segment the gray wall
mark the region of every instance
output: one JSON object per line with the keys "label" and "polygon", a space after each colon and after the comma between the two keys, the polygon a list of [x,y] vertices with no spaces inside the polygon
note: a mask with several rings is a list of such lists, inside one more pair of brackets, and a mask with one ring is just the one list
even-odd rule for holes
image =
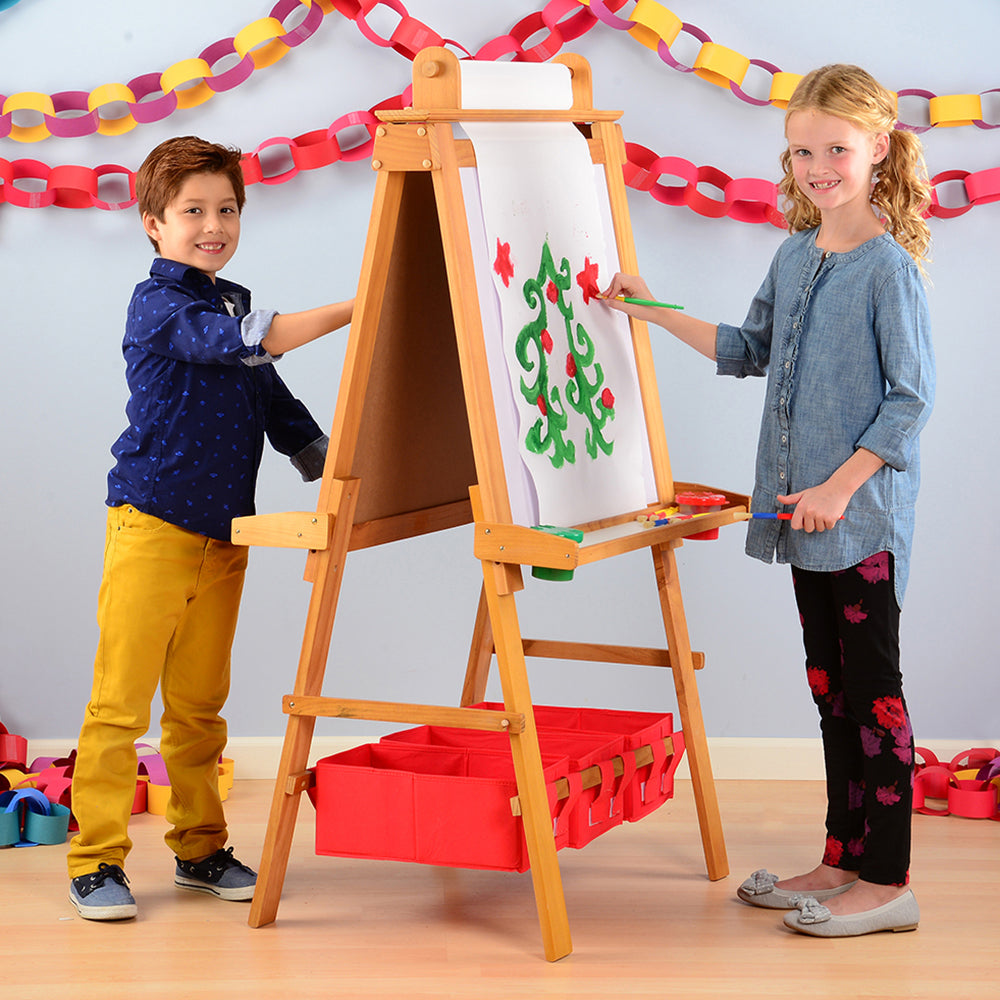
{"label": "gray wall", "polygon": [[[90,685],[110,446],[123,426],[124,384],[120,345],[125,303],[151,257],[135,212],[3,207],[0,211],[2,323],[3,573],[0,606],[0,716],[10,729],[34,738],[75,740]],[[924,482],[910,588],[903,615],[904,674],[919,742],[956,738],[978,744],[998,738],[992,565],[997,555],[995,444],[998,399],[991,380],[997,353],[991,289],[996,284],[996,204],[951,220],[934,220],[931,303],[939,365],[939,402],[923,438]],[[326,692],[344,696],[454,703],[460,691],[480,579],[469,527],[351,555],[334,638]],[[892,89],[921,88],[940,94],[976,93],[998,85],[994,41],[1000,32],[1000,7],[985,2],[913,0],[901,22],[897,7],[844,0],[829,17],[791,0],[757,4],[679,0],[671,9],[723,45],[799,74],[828,61],[860,62]],[[690,542],[679,551],[692,643],[709,657],[700,688],[710,736],[806,737],[816,735],[787,568],[761,565],[742,555],[742,528],[732,527],[716,543]],[[191,132],[250,149],[271,136],[297,136],[399,92],[410,80],[406,58],[368,42],[351,22],[333,12],[310,41],[232,92],[122,136],[0,144],[0,156],[56,163],[138,165],[148,150],[169,135]],[[24,0],[0,15],[0,91],[80,91],[165,68],[269,13],[263,0],[174,0],[168,7],[115,0],[83,5],[66,0]],[[600,25],[567,46],[591,60],[598,107],[622,109],[625,139],[742,177],[776,177],[783,130],[780,111],[743,104],[727,91],[671,69],[624,33]],[[339,163],[279,185],[251,187],[240,252],[225,274],[252,287],[257,304],[293,311],[354,294],[374,182],[367,163]],[[709,320],[739,322],[783,234],[771,226],[707,219],[629,192],[641,268],[658,294]],[[654,348],[675,477],[749,491],[762,384],[715,378],[710,365],[663,334]],[[292,687],[309,591],[298,552],[254,550],[234,654],[234,686],[228,713],[233,736],[277,736],[285,729],[279,698]],[[573,585],[528,583],[520,608],[525,635],[663,644],[650,559],[642,553],[580,570]],[[662,671],[535,662],[531,675],[534,701],[627,707],[673,706],[670,678]],[[543,3],[492,4],[407,0],[408,13],[473,51]],[[347,338],[336,335],[284,358],[280,371],[324,426],[330,425]],[[930,172],[998,167],[998,134],[965,126],[924,135]],[[259,510],[312,509],[317,494],[271,453],[262,465]],[[365,737],[380,730],[371,723],[321,723],[318,732]],[[370,23],[387,35],[399,18],[380,6]],[[689,63],[698,45],[683,35],[673,51]]]}

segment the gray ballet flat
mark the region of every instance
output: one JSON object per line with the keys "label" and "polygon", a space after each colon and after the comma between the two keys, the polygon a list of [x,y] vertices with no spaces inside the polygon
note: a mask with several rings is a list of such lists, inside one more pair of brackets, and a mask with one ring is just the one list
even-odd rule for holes
{"label": "gray ballet flat", "polygon": [[832,889],[806,891],[791,891],[778,888],[774,885],[780,878],[762,869],[752,873],[737,890],[737,896],[743,901],[751,905],[767,908],[794,910],[802,898],[809,897],[821,902],[844,892],[853,885],[854,881]]}
{"label": "gray ballet flat", "polygon": [[885,931],[900,932],[917,929],[920,917],[919,907],[912,891],[908,892],[888,903],[873,909],[850,915],[834,915],[813,897],[805,897],[799,901],[796,911],[785,914],[784,925],[800,933],[821,937],[850,937]]}

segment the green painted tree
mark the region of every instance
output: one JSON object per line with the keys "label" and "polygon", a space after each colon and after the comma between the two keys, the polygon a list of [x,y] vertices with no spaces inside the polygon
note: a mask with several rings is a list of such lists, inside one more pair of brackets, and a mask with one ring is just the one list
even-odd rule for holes
{"label": "green painted tree", "polygon": [[525,374],[520,381],[520,391],[525,400],[541,412],[528,431],[524,443],[530,452],[541,455],[547,455],[554,468],[561,468],[566,462],[575,463],[576,449],[574,442],[566,438],[568,419],[559,388],[552,383],[550,363],[554,342],[549,330],[549,305],[556,307],[554,319],[567,327],[572,319],[572,308],[565,300],[563,293],[569,289],[572,278],[568,260],[564,258],[557,271],[547,240],[543,245],[540,266],[536,277],[527,280],[523,287],[525,302],[538,313],[519,333],[515,343],[515,355]]}

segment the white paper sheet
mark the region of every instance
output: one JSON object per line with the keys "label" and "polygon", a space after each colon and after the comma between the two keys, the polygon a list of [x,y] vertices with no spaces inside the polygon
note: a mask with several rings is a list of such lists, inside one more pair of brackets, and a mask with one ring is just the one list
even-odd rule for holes
{"label": "white paper sheet", "polygon": [[[476,181],[465,179],[466,205],[477,250],[477,276],[512,507],[518,523],[573,525],[640,508],[655,499],[644,420],[627,320],[591,297],[590,291],[607,283],[617,266],[617,256],[605,241],[604,228],[611,215],[585,140],[572,123],[462,122],[476,150]],[[528,476],[517,469],[518,458]]]}

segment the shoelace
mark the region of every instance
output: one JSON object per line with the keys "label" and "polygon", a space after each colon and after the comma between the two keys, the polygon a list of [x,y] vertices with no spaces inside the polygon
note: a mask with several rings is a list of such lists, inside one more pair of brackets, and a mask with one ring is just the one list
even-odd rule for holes
{"label": "shoelace", "polygon": [[180,861],[182,869],[193,875],[213,881],[218,880],[229,868],[239,868],[252,873],[248,866],[238,861],[233,855],[233,847],[221,849],[199,863]]}
{"label": "shoelace", "polygon": [[129,885],[129,880],[120,866],[101,862],[96,872],[88,876],[85,885],[79,889],[81,896],[87,895],[99,888],[109,879],[125,887]]}

